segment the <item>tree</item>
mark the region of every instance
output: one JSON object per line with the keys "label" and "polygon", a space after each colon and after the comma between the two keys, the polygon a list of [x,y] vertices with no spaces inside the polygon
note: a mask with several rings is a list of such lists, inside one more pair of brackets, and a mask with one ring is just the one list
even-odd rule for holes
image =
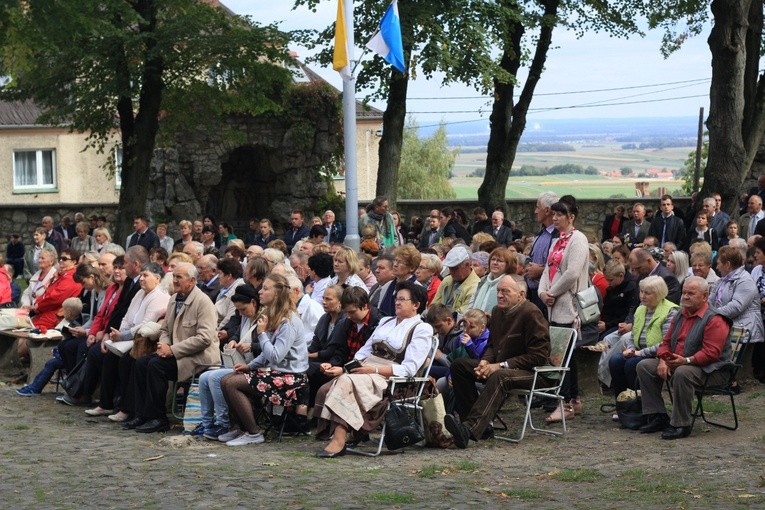
{"label": "tree", "polygon": [[622,176],[628,176],[632,173],[632,169],[629,167],[623,167],[619,169]]}
{"label": "tree", "polygon": [[431,137],[423,139],[418,136],[416,121],[409,121],[404,131],[398,182],[397,181],[398,193],[401,198],[418,199],[454,199],[456,195],[449,181],[449,175],[459,151],[448,147],[445,127],[442,123],[438,129]]}
{"label": "tree", "polygon": [[[391,207],[395,207],[398,189],[397,185],[406,118],[406,94],[409,80],[421,72],[427,79],[440,72],[442,84],[461,82],[486,92],[490,89],[493,77],[508,78],[493,57],[493,48],[497,45],[496,32],[490,28],[497,9],[495,3],[482,0],[399,0],[398,4],[407,72],[400,73],[378,57],[366,60],[359,67],[357,87],[368,92],[368,98],[386,98],[386,107],[383,118],[383,133],[380,141],[378,175],[376,194],[388,197]],[[373,35],[389,2],[377,0],[355,1],[354,36],[358,46],[365,44]],[[308,48],[323,47],[316,57],[308,59],[328,66],[332,61],[334,23],[320,32],[302,30],[292,35]],[[314,8],[321,0],[295,0],[295,4]]]}
{"label": "tree", "polygon": [[[682,169],[680,169],[680,177],[683,182],[681,190],[686,196],[690,196],[694,191],[693,187],[694,183],[695,166],[696,158],[696,150],[694,150],[689,153]],[[703,185],[707,164],[709,148],[709,140],[704,140],[702,144],[702,148],[699,173],[699,180]]]}
{"label": "tree", "polygon": [[[615,36],[625,36],[640,33],[635,20],[646,13],[644,4],[627,0],[619,0],[608,3],[596,1],[566,2],[559,0],[498,0],[491,27],[498,32],[502,51],[500,65],[505,74],[494,77],[494,102],[490,119],[490,136],[488,144],[485,178],[478,191],[479,202],[487,211],[500,207],[506,210],[505,193],[508,180],[522,134],[525,129],[527,115],[536,87],[544,70],[547,56],[552,44],[553,30],[559,26],[571,29],[581,36],[585,31],[597,31],[604,30]],[[527,76],[521,88],[519,72],[527,65]],[[516,87],[520,88],[520,93],[515,97]]]}
{"label": "tree", "polygon": [[122,177],[116,238],[125,238],[135,215],[145,214],[149,170],[158,135],[167,134],[169,138],[176,128],[201,125],[213,126],[225,113],[257,114],[279,110],[282,95],[290,86],[289,72],[276,64],[285,61],[286,38],[273,27],[263,27],[211,5],[218,2],[194,0],[105,0],[98,2],[74,2],[42,0],[3,0],[0,30],[0,75],[7,74],[12,80],[0,89],[0,98],[8,100],[31,99],[46,110],[40,122],[68,126],[75,131],[89,133],[89,146],[99,151],[107,150],[118,137],[123,150]]}

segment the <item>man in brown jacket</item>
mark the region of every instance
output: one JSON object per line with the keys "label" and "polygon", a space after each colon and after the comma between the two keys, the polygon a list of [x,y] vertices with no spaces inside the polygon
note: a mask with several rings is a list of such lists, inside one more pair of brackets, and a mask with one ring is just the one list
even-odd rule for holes
{"label": "man in brown jacket", "polygon": [[[451,415],[445,416],[445,426],[454,437],[456,447],[466,448],[470,439],[477,440],[484,438],[494,416],[503,402],[505,388],[530,388],[533,380],[533,367],[547,364],[550,353],[549,326],[538,307],[526,299],[526,285],[524,279],[516,275],[507,275],[502,278],[497,287],[497,304],[492,312],[489,324],[490,333],[487,346],[480,361],[466,358],[458,359],[451,365],[451,376],[456,398],[455,409],[462,421]],[[478,381],[485,385],[479,396],[476,386]]]}
{"label": "man in brown jacket", "polygon": [[201,366],[219,364],[221,359],[216,329],[217,313],[213,302],[196,286],[197,270],[192,264],[184,263],[178,265],[173,272],[173,284],[175,292],[168,304],[166,319],[162,325],[156,353],[137,359],[133,372],[136,409],[136,416],[124,424],[123,428],[134,429],[138,432],[147,433],[168,430],[169,424],[166,416],[165,399],[169,381],[188,380]]}

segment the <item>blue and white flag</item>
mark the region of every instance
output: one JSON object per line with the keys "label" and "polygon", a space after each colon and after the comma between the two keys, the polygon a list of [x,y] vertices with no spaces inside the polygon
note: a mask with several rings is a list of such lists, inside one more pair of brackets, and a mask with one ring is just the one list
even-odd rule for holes
{"label": "blue and white flag", "polygon": [[382,57],[394,67],[402,73],[405,73],[405,67],[403,46],[399,13],[397,4],[397,0],[392,0],[391,4],[386,11],[381,21],[379,29],[373,37],[367,44],[367,47]]}

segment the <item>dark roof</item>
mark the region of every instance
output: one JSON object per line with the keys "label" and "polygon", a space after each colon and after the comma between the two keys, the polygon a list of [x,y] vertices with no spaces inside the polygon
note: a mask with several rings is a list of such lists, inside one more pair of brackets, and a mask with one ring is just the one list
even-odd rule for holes
{"label": "dark roof", "polygon": [[40,125],[37,120],[43,111],[40,107],[31,101],[12,101],[10,102],[0,101],[0,127],[25,126],[33,126]]}

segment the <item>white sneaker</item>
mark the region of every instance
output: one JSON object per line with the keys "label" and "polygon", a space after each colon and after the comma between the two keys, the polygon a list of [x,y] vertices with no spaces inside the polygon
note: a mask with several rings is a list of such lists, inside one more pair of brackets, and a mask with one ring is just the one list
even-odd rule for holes
{"label": "white sneaker", "polygon": [[264,435],[261,433],[252,434],[244,433],[237,438],[226,442],[226,446],[242,446],[250,444],[259,444],[265,441]]}
{"label": "white sneaker", "polygon": [[228,432],[218,436],[218,441],[223,442],[227,442],[237,438],[245,433],[239,429],[232,429]]}

